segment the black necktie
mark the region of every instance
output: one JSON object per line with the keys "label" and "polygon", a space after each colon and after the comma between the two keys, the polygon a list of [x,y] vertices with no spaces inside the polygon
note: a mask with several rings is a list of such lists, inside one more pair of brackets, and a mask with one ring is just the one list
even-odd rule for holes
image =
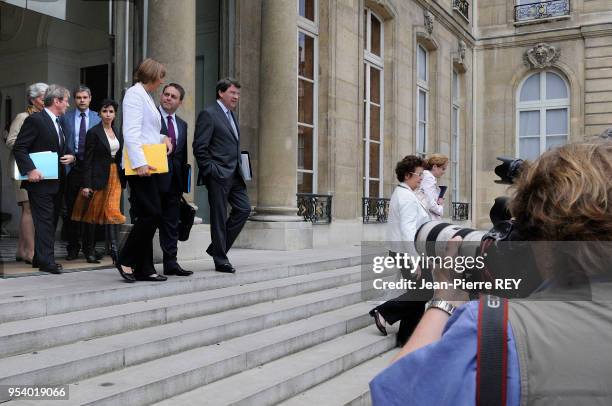
{"label": "black necktie", "polygon": [[86,124],[85,113],[81,111],[80,116],[81,118],[79,132],[79,137],[77,155],[78,159],[82,160],[84,158],[85,150],[86,128]]}

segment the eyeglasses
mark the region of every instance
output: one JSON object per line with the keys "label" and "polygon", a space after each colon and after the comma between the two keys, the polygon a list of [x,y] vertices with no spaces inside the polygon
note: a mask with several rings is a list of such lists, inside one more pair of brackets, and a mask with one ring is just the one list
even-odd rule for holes
{"label": "eyeglasses", "polygon": [[410,173],[419,177],[423,177],[424,175],[424,173],[422,172],[417,173],[413,172],[410,172]]}

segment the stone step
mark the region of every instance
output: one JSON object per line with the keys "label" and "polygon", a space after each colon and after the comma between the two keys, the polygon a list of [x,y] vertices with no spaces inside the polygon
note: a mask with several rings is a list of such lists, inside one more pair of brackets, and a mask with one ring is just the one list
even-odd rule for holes
{"label": "stone step", "polygon": [[0,324],[0,339],[3,344],[0,348],[0,356],[4,357],[43,349],[101,336],[105,336],[188,319],[273,300],[289,298],[305,294],[304,303],[308,303],[309,297],[306,293],[320,291],[312,297],[326,300],[330,293],[326,289],[342,286],[337,295],[359,295],[360,267],[351,267],[274,280],[169,297],[60,314]]}
{"label": "stone step", "polygon": [[388,351],[394,347],[394,338],[390,336],[382,336],[374,329],[367,327],[362,329],[297,353],[263,365],[217,381],[158,403],[155,406],[188,405],[273,405],[290,398],[323,382],[327,381],[360,364]]}
{"label": "stone step", "polygon": [[135,284],[120,283],[122,280],[117,271],[112,269],[31,277],[26,285],[16,280],[4,281],[0,294],[0,323],[65,313],[81,310],[153,299],[170,296],[258,282],[314,273],[328,270],[355,266],[361,264],[361,258],[354,249],[342,251],[335,255],[329,254],[314,262],[304,254],[296,255],[296,259],[288,260],[281,264],[257,263],[251,266],[241,267],[235,275],[223,274],[212,271],[199,271],[200,263],[196,262],[193,268],[198,270],[191,277],[171,277],[165,282],[139,282]]}
{"label": "stone step", "polygon": [[[80,342],[1,359],[0,384],[63,384],[119,369],[195,348],[213,344],[299,320],[346,307],[350,307],[360,302],[360,293],[355,285],[337,288],[232,310],[211,315]],[[356,322],[369,324],[369,305],[361,305]]]}
{"label": "stone step", "polygon": [[[352,307],[269,329],[255,334],[247,335],[213,345],[195,349],[77,382],[69,387],[70,401],[49,401],[48,405],[147,405],[176,395],[189,396],[188,390],[202,390],[215,384],[249,372],[260,375],[259,370],[272,368],[276,375],[287,379],[311,381],[320,374],[328,377],[330,372],[336,374],[388,350],[393,346],[393,340],[376,334],[371,328],[359,329],[365,323],[361,314],[365,311],[366,305],[362,303]],[[230,384],[232,394],[245,393],[252,389],[248,381],[241,379]],[[12,401],[6,405],[46,405],[46,401]],[[200,405],[204,398],[217,405],[226,404],[225,398],[215,397],[199,398]],[[179,399],[168,399],[165,404],[179,405],[188,404]],[[299,368],[291,369],[292,362],[298,362]],[[303,360],[308,360],[308,368],[303,367]],[[256,401],[249,404],[262,404]]]}
{"label": "stone step", "polygon": [[279,405],[286,406],[306,406],[317,405],[342,406],[346,405],[355,406],[366,406],[371,404],[369,389],[369,382],[381,371],[389,365],[398,350],[392,350],[359,365],[335,377],[280,403]]}

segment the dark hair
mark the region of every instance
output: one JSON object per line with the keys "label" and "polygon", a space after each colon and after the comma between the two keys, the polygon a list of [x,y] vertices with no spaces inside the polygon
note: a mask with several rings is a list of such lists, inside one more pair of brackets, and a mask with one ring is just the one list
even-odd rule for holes
{"label": "dark hair", "polygon": [[169,83],[164,86],[162,90],[162,95],[168,87],[173,87],[179,91],[181,102],[184,98],[185,92],[184,88],[180,85],[176,83]]}
{"label": "dark hair", "polygon": [[115,101],[111,99],[104,99],[101,104],[100,107],[100,113],[103,108],[105,108],[111,106],[114,108],[115,112],[116,113],[117,113],[118,107],[118,103]]}
{"label": "dark hair", "polygon": [[229,78],[224,78],[219,80],[216,85],[216,98],[219,99],[220,97],[219,93],[227,91],[228,88],[233,85],[234,86],[240,90],[241,86],[239,82],[235,79],[231,78],[227,77]]}
{"label": "dark hair", "polygon": [[157,80],[162,79],[166,76],[166,69],[163,64],[151,58],[147,58],[141,62],[138,66],[136,71],[134,77],[135,82],[140,82],[146,84],[153,82]]}
{"label": "dark hair", "polygon": [[413,155],[406,155],[402,160],[397,163],[395,170],[396,175],[399,182],[404,182],[405,176],[415,171],[416,167],[423,167],[424,163],[423,159],[417,156]]}
{"label": "dark hair", "polygon": [[81,84],[75,88],[73,92],[73,97],[76,98],[76,94],[79,93],[83,92],[87,92],[90,97],[91,97],[91,89],[86,86],[82,84]]}

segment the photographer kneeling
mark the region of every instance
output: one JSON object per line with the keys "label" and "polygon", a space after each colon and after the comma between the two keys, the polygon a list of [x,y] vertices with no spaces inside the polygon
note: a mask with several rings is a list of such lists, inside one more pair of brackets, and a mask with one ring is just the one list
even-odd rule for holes
{"label": "photographer kneeling", "polygon": [[[515,191],[510,207],[518,231],[524,240],[534,242],[537,269],[544,283],[528,298],[509,302],[507,317],[506,346],[499,351],[505,358],[498,402],[486,404],[525,405],[612,405],[612,355],[609,350],[612,339],[612,281],[611,275],[612,205],[612,141],[597,142],[570,144],[545,153],[531,165],[525,165],[515,186]],[[433,298],[411,337],[392,364],[370,382],[373,405],[475,405],[483,387],[477,387],[478,361],[491,355],[480,348],[479,333],[479,320],[482,316],[478,301],[467,302],[467,293],[458,290],[436,289]],[[447,255],[456,255],[461,239],[457,236],[448,244]],[[451,271],[434,270],[434,280],[451,281]],[[480,377],[497,371],[478,370]]]}

